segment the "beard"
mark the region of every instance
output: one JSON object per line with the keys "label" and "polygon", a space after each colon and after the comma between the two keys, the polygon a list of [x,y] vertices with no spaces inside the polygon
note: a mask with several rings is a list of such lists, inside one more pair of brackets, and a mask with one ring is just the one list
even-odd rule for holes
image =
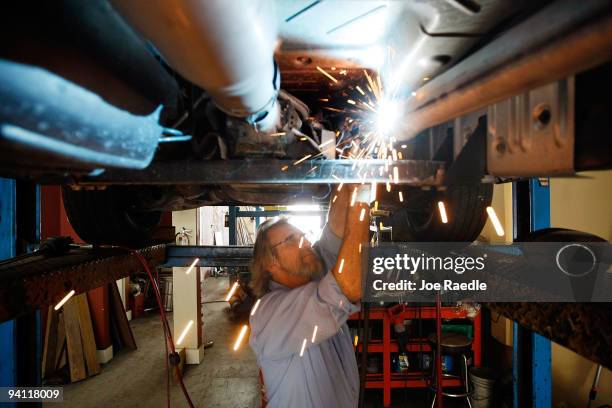
{"label": "beard", "polygon": [[313,256],[307,257],[307,261],[304,260],[305,255],[300,258],[297,263],[290,263],[281,262],[281,265],[289,275],[304,278],[311,280],[320,278],[323,274],[323,270],[322,265],[318,257],[315,252],[309,249],[309,253]]}

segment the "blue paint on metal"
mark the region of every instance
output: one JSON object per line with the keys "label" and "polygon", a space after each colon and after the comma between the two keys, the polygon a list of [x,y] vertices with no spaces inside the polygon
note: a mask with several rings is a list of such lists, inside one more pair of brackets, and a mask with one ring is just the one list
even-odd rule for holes
{"label": "blue paint on metal", "polygon": [[[16,234],[15,214],[16,196],[16,182],[12,180],[0,178],[0,259],[7,259],[15,256],[16,246],[15,238]],[[16,333],[15,320],[0,324],[0,366],[0,386],[16,386],[16,355],[14,352],[16,344]]]}
{"label": "blue paint on metal", "polygon": [[[548,408],[552,406],[551,365],[551,341],[537,333],[530,333],[515,322],[513,328],[513,408],[520,408],[522,403],[531,400],[531,406],[535,408]],[[550,189],[548,180],[529,179],[529,231],[541,230],[550,227]],[[517,195],[517,189],[513,187],[513,203],[515,207],[514,215],[518,218],[527,214],[518,214]],[[528,373],[530,374],[531,392],[530,398],[525,394],[527,389],[525,382],[529,380],[521,376]],[[514,223],[516,237],[518,224],[516,219]],[[530,365],[530,372],[523,370]],[[525,354],[530,350],[530,355]]]}
{"label": "blue paint on metal", "polygon": [[521,327],[515,322],[513,322],[513,339],[512,362],[512,370],[513,392],[513,408],[520,408],[519,404],[520,374],[520,352],[521,350],[519,338],[519,334]]}
{"label": "blue paint on metal", "polygon": [[531,209],[530,226],[531,231],[535,231],[551,227],[550,226],[550,190],[548,181],[547,179],[544,186],[538,179],[530,179],[530,205]]}
{"label": "blue paint on metal", "polygon": [[[532,406],[535,408],[548,408],[552,406],[552,383],[551,344],[550,340],[534,332],[532,336]],[[550,194],[549,179],[542,183],[537,179],[531,179],[530,182],[531,230],[534,231],[550,227]]]}
{"label": "blue paint on metal", "polygon": [[239,207],[235,206],[229,206],[228,218],[229,240],[229,245],[237,245],[237,215],[239,211]]}

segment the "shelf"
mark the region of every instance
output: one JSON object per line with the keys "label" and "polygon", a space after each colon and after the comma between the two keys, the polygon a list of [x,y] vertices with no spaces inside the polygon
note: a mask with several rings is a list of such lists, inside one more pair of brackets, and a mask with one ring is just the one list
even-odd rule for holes
{"label": "shelf", "polygon": [[[390,384],[390,388],[423,388],[428,386],[427,375],[424,378],[421,372],[408,372],[407,374],[401,373],[391,373]],[[366,388],[371,389],[381,389],[385,388],[385,384],[382,373],[375,374],[366,374]],[[443,387],[457,387],[461,385],[460,379],[443,379]]]}
{"label": "shelf", "polygon": [[[368,352],[382,354],[380,368],[383,373],[367,374],[365,387],[369,389],[375,388],[383,390],[383,403],[385,407],[391,406],[391,390],[395,388],[421,388],[429,386],[423,376],[423,371],[410,371],[406,373],[397,373],[391,372],[391,353],[399,352],[397,341],[391,338],[393,321],[400,319],[436,319],[436,307],[408,307],[397,316],[391,317],[385,308],[370,308],[369,316],[371,320],[382,320],[382,339],[369,340]],[[472,321],[474,331],[473,335],[472,350],[474,354],[474,365],[480,365],[481,353],[481,317],[479,313]],[[467,314],[465,310],[455,307],[443,307],[441,313],[442,319],[467,319]],[[431,347],[426,339],[411,340],[407,347],[407,351],[414,352],[422,351],[431,352]],[[443,386],[448,387],[455,387],[460,386],[460,380],[455,378],[448,378],[443,380]],[[350,315],[350,320],[356,320],[360,319],[360,313]],[[358,351],[363,351],[363,344],[358,344]],[[427,371],[426,377],[430,375]]]}
{"label": "shelf", "polygon": [[[407,347],[406,351],[411,352],[417,352],[421,351],[426,352],[431,352],[431,347],[426,339],[414,340],[410,341]],[[384,349],[383,340],[370,340],[368,343],[368,353],[383,353]],[[396,340],[390,340],[390,353],[398,353],[398,345]],[[363,348],[363,344],[361,342],[358,346],[358,351],[361,352]]]}

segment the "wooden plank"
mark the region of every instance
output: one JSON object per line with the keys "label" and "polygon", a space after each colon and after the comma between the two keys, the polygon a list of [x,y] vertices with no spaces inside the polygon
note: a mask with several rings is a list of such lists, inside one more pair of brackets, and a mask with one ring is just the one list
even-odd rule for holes
{"label": "wooden plank", "polygon": [[48,306],[48,310],[44,341],[42,361],[42,379],[46,378],[55,371],[56,361],[57,360],[58,340],[59,313],[54,311],[52,306]]}
{"label": "wooden plank", "polygon": [[109,283],[109,302],[111,309],[111,317],[114,321],[118,331],[119,337],[123,346],[135,350],[137,346],[127,318],[125,309],[122,302],[118,288],[115,282]]}
{"label": "wooden plank", "polygon": [[57,356],[55,364],[55,371],[57,371],[63,367],[67,364],[66,353],[66,336],[64,318],[64,313],[58,313],[58,325],[57,336],[58,334],[56,354]]}
{"label": "wooden plank", "polygon": [[97,356],[97,349],[93,331],[93,327],[86,294],[81,294],[75,297],[75,301],[78,303],[79,321],[84,358],[86,363],[87,372],[89,376],[99,374],[100,370],[100,365]]}
{"label": "wooden plank", "polygon": [[64,304],[63,309],[65,329],[66,334],[67,350],[71,381],[74,382],[87,378],[87,372],[84,360],[79,321],[78,303],[73,297],[69,301]]}

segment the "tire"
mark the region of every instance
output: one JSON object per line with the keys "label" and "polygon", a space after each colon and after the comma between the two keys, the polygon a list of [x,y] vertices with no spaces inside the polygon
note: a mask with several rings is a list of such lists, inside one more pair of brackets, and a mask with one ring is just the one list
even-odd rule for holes
{"label": "tire", "polygon": [[75,191],[63,186],[62,191],[65,210],[72,226],[82,240],[88,243],[95,244],[104,244],[121,245],[135,247],[145,245],[151,242],[152,235],[159,224],[162,212],[142,212],[134,209],[138,199],[137,193],[130,189],[125,189],[110,187],[105,190],[84,191],[84,190]]}
{"label": "tire", "polygon": [[[415,197],[418,203],[415,211],[415,203],[411,206],[393,212],[388,223],[393,227],[392,233],[394,241],[413,242],[473,242],[481,232],[487,218],[486,207],[491,205],[493,184],[477,184],[475,185],[461,185],[448,187],[445,191],[416,192],[412,194],[408,193],[407,197]],[[449,223],[442,223],[437,206],[438,201],[444,201]]]}

